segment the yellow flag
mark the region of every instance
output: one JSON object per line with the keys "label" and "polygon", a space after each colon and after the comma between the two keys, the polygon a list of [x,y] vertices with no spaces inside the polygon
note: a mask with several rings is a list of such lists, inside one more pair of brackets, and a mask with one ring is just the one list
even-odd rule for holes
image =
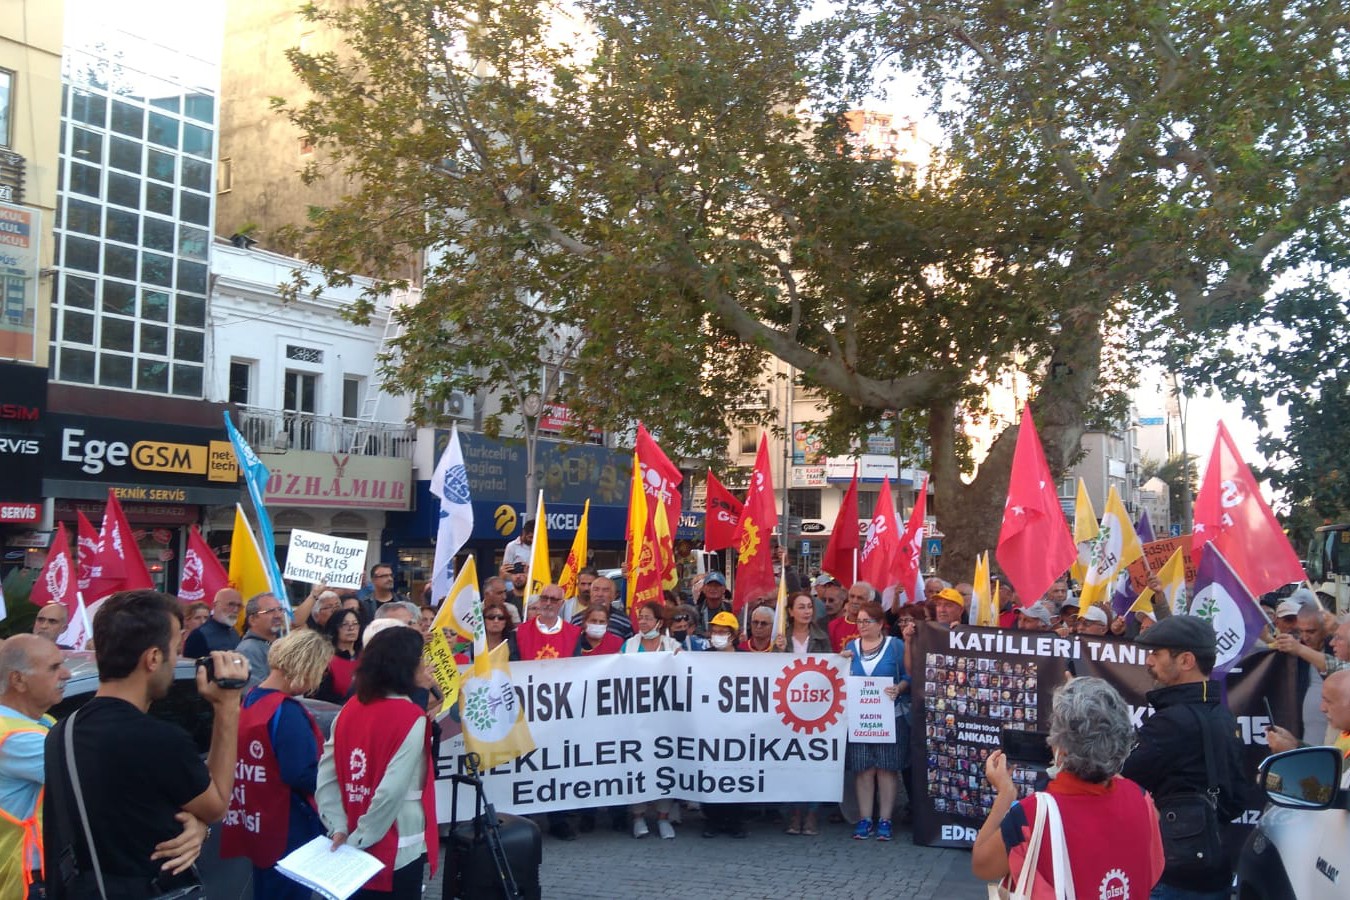
{"label": "yellow flag", "polygon": [[1074,539],[1078,549],[1078,556],[1070,571],[1073,579],[1081,585],[1084,581],[1090,556],[1092,542],[1098,537],[1099,529],[1097,518],[1083,481],[1080,477],[1078,481],[1074,522]]}
{"label": "yellow flag", "polygon": [[451,628],[463,638],[470,639],[474,637],[476,625],[481,623],[481,598],[479,594],[475,558],[470,554],[458,574],[447,596],[443,601],[432,624],[432,629],[439,633],[445,628]]}
{"label": "yellow flag", "polygon": [[568,556],[564,564],[558,583],[564,590],[564,599],[572,599],[578,596],[580,570],[585,567],[588,554],[588,529],[589,499],[586,499],[583,513]]}
{"label": "yellow flag", "polygon": [[507,642],[503,641],[493,651],[476,653],[472,674],[463,680],[459,690],[461,721],[466,752],[479,756],[480,770],[489,769],[527,753],[536,748],[522,706],[518,700],[511,679],[508,662],[509,651]]}
{"label": "yellow flag", "polygon": [[669,527],[669,518],[664,499],[658,498],[656,512],[653,523],[656,541],[656,556],[661,582],[661,587],[665,590],[674,590],[678,585],[679,581],[675,562],[673,537]]}
{"label": "yellow flag", "polygon": [[1185,560],[1182,548],[1178,547],[1157,573],[1158,578],[1162,585],[1165,600],[1173,614],[1181,614],[1188,607],[1185,578]]}
{"label": "yellow flag", "polygon": [[424,652],[424,658],[431,674],[442,694],[441,706],[436,715],[440,716],[457,702],[461,681],[461,674],[454,658],[454,652],[442,629],[436,628],[432,631]]}
{"label": "yellow flag", "polygon": [[787,624],[786,581],[784,569],[779,578],[773,625],[772,630],[774,636],[785,635],[787,631]]}
{"label": "yellow flag", "polygon": [[528,572],[525,595],[525,601],[541,592],[544,587],[553,584],[551,573],[547,540],[546,513],[542,489],[539,494],[537,507],[534,520],[534,530],[532,546],[532,554]]}
{"label": "yellow flag", "polygon": [[626,567],[627,587],[626,607],[631,611],[636,593],[641,558],[646,531],[647,515],[647,501],[641,478],[641,467],[636,451],[633,456],[632,475],[630,487],[629,511],[626,536],[628,542]]}
{"label": "yellow flag", "polygon": [[[228,572],[229,584],[240,592],[245,602],[253,596],[272,590],[258,545],[241,506],[236,503],[236,514],[232,536]],[[242,632],[245,621],[245,610],[241,608],[237,627]]]}
{"label": "yellow flag", "polygon": [[990,610],[996,608],[991,591],[991,584],[987,551],[986,553],[977,554],[975,572],[972,583],[975,619],[975,625],[980,626],[990,626],[996,623],[997,619],[990,616]]}
{"label": "yellow flag", "polygon": [[1085,611],[1093,605],[1106,599],[1108,592],[1122,570],[1143,555],[1142,546],[1134,529],[1133,524],[1116,489],[1111,487],[1097,537],[1091,544],[1091,553],[1080,596],[1080,610]]}
{"label": "yellow flag", "polygon": [[1151,588],[1145,587],[1140,593],[1134,602],[1126,612],[1147,612],[1151,614],[1156,618],[1156,612],[1154,602],[1154,593]]}

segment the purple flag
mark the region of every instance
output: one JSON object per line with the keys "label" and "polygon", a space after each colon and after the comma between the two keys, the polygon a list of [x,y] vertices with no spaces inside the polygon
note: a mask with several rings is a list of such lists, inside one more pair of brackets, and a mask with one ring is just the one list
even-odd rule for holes
{"label": "purple flag", "polygon": [[1133,587],[1131,575],[1127,566],[1118,574],[1111,599],[1112,613],[1118,616],[1126,614],[1139,597]]}
{"label": "purple flag", "polygon": [[1258,638],[1265,624],[1265,619],[1250,591],[1245,587],[1227,561],[1213,543],[1209,543],[1198,567],[1189,614],[1205,619],[1214,627],[1217,639],[1217,654],[1214,672],[1220,678],[1247,654]]}
{"label": "purple flag", "polygon": [[1156,538],[1146,509],[1143,509],[1135,526],[1135,531],[1141,543],[1148,543],[1153,542]]}

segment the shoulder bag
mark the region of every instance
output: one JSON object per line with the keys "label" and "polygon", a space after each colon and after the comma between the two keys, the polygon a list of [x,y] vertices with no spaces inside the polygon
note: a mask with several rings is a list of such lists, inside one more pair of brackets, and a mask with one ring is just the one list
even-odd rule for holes
{"label": "shoulder bag", "polygon": [[1044,845],[1048,841],[1052,858],[1054,886],[1056,900],[1077,900],[1068,858],[1065,833],[1057,803],[1049,793],[1036,793],[1036,814],[1032,832],[1022,866],[1015,885],[1011,887],[1007,876],[1001,882],[988,884],[988,900],[1032,900],[1039,857]]}
{"label": "shoulder bag", "polygon": [[1218,813],[1219,783],[1212,736],[1201,712],[1191,703],[1188,708],[1199,726],[1205,765],[1207,790],[1174,794],[1163,798],[1155,797],[1165,861],[1165,872],[1167,876],[1187,878],[1210,875],[1228,866],[1222,848]]}
{"label": "shoulder bag", "polygon": [[69,778],[90,856],[95,884],[90,886],[87,872],[79,872],[66,884],[65,895],[74,900],[115,900],[122,897],[149,900],[194,900],[205,897],[204,888],[195,865],[190,870],[195,883],[165,890],[159,886],[156,878],[135,878],[123,876],[104,876],[101,870],[78,775],[73,745],[73,727],[78,711],[71,714],[64,727],[64,756]]}

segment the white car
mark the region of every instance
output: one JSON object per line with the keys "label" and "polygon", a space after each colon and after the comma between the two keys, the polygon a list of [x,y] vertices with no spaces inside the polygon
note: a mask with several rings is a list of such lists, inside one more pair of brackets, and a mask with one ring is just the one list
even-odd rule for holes
{"label": "white car", "polygon": [[1272,805],[1268,807],[1243,847],[1237,866],[1237,899],[1242,900],[1339,900],[1350,897],[1350,770],[1340,751],[1332,746],[1304,747],[1269,757],[1262,764],[1257,778]]}

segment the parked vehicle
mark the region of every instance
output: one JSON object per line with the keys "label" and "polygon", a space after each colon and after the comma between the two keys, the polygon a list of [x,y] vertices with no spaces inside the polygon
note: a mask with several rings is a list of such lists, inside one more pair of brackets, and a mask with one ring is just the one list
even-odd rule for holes
{"label": "parked vehicle", "polygon": [[1304,747],[1269,757],[1260,766],[1258,781],[1270,803],[1244,845],[1238,861],[1236,887],[1238,900],[1341,900],[1350,895],[1350,775],[1340,751],[1332,746]]}

